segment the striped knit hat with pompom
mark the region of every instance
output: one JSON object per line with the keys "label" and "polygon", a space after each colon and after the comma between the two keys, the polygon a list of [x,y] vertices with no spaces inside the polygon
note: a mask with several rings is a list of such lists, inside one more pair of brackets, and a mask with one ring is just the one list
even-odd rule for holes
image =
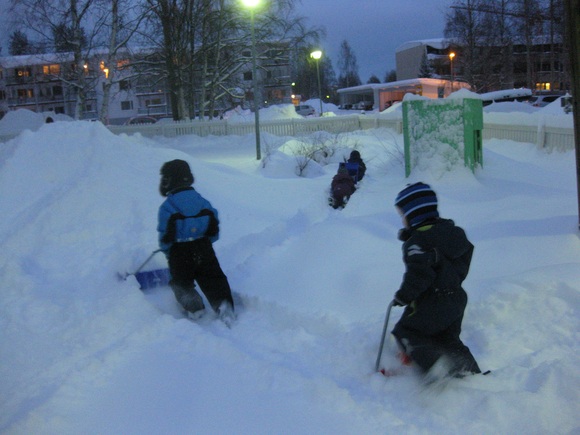
{"label": "striped knit hat with pompom", "polygon": [[410,227],[414,227],[429,219],[439,217],[437,206],[437,197],[435,193],[428,184],[420,182],[409,185],[398,194],[395,201],[395,206],[401,209]]}

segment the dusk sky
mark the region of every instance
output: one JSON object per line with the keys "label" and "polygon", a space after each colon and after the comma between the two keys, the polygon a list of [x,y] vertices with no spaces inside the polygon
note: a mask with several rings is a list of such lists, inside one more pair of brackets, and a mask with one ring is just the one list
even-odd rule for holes
{"label": "dusk sky", "polygon": [[[365,84],[373,73],[382,81],[388,71],[396,68],[395,59],[395,50],[404,43],[410,41],[443,37],[445,14],[453,0],[297,0],[296,9],[298,15],[308,18],[308,25],[324,27],[328,33],[321,49],[331,57],[335,70],[338,76],[337,63],[340,45],[343,40],[347,40],[357,58],[360,79]],[[7,42],[9,35],[6,23],[7,15],[6,10],[10,0],[0,0],[0,42],[3,48],[2,54],[7,56]]]}
{"label": "dusk sky", "polygon": [[326,27],[327,36],[321,50],[328,52],[338,77],[337,64],[341,42],[346,39],[357,58],[360,79],[365,84],[373,73],[382,81],[388,71],[395,69],[395,50],[406,42],[415,40],[439,38],[443,37],[445,22],[445,15],[453,0],[300,0],[297,7],[298,15],[307,17],[310,25]]}

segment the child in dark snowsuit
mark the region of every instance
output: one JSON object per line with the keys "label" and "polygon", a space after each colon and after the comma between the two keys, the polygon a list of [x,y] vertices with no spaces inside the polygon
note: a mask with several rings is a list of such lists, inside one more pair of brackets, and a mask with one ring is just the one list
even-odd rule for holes
{"label": "child in dark snowsuit", "polygon": [[203,300],[194,287],[196,280],[212,307],[228,326],[234,319],[234,305],[230,287],[227,278],[223,272],[211,244],[219,239],[218,211],[192,187],[194,177],[187,162],[180,160],[174,160],[164,164],[161,169],[160,194],[167,198],[159,208],[158,223],[159,245],[167,256],[171,277],[170,285],[177,300],[194,319],[203,313],[205,308]]}
{"label": "child in dark snowsuit", "polygon": [[351,153],[349,158],[347,162],[350,163],[354,163],[358,164],[358,171],[357,182],[362,180],[366,172],[366,166],[361,156],[359,151],[355,150],[354,149]]}
{"label": "child in dark snowsuit", "polygon": [[400,192],[396,199],[395,205],[402,217],[405,228],[399,232],[399,237],[403,242],[403,258],[406,269],[400,288],[395,294],[393,303],[397,306],[405,306],[404,313],[392,332],[404,353],[426,374],[437,364],[437,376],[453,376],[460,377],[468,373],[481,373],[478,365],[470,351],[460,340],[461,325],[467,301],[467,295],[461,285],[468,273],[474,247],[467,238],[464,231],[451,220],[439,218],[436,193],[427,184],[417,183],[408,186]]}
{"label": "child in dark snowsuit", "polygon": [[331,204],[334,209],[345,207],[344,206],[356,189],[354,180],[349,174],[345,166],[341,164],[336,175],[333,178],[331,184]]}

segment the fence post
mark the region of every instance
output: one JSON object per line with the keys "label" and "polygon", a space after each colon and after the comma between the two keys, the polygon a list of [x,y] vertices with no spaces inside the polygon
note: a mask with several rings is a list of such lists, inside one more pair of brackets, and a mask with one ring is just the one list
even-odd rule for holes
{"label": "fence post", "polygon": [[544,119],[540,119],[538,124],[537,133],[537,146],[540,148],[544,148],[546,145],[546,128],[545,124]]}

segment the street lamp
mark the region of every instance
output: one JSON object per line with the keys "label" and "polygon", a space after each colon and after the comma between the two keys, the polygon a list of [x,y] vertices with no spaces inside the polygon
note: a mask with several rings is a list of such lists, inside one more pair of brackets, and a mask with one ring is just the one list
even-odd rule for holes
{"label": "street lamp", "polygon": [[318,91],[320,102],[320,116],[324,115],[323,114],[322,96],[321,89],[321,85],[320,74],[319,65],[320,59],[322,55],[322,51],[318,50],[314,51],[310,54],[311,58],[315,59],[316,63],[317,72],[318,86]]}
{"label": "street lamp", "polygon": [[250,9],[251,21],[252,56],[252,67],[253,89],[253,94],[255,118],[255,124],[256,156],[257,160],[261,160],[260,130],[259,123],[259,113],[258,90],[257,74],[256,53],[255,28],[254,21],[254,10],[259,4],[261,0],[242,0],[242,2],[246,7]]}
{"label": "street lamp", "polygon": [[454,90],[454,77],[453,60],[456,55],[454,52],[450,52],[449,54],[450,64],[451,82],[451,92],[455,91]]}

